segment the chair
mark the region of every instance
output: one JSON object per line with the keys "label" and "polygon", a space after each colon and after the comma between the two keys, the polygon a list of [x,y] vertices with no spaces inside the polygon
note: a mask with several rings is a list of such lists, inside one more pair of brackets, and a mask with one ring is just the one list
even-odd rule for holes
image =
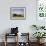
{"label": "chair", "polygon": [[[20,40],[23,40],[19,43],[19,46],[30,46],[29,37],[29,33],[21,33],[21,35],[22,39]],[[24,40],[25,38],[25,41],[22,41]]]}
{"label": "chair", "polygon": [[7,39],[7,38],[14,37],[12,36],[17,36],[17,40],[16,44],[17,42],[16,46],[18,46],[18,27],[14,28],[11,28],[11,33],[6,33],[5,36],[5,46],[7,46],[7,42],[8,44]]}

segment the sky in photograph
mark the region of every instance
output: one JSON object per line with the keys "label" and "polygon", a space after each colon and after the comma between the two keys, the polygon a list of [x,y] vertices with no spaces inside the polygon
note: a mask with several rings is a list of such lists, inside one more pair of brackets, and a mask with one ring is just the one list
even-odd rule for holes
{"label": "sky in photograph", "polygon": [[13,8],[12,12],[18,14],[24,14],[24,9],[23,8],[19,9],[21,8],[16,9],[18,8],[14,9]]}

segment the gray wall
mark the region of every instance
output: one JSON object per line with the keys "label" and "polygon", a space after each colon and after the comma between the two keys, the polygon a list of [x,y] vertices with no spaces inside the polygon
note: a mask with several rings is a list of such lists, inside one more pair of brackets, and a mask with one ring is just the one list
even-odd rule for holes
{"label": "gray wall", "polygon": [[[35,31],[36,30],[32,31],[31,26],[32,24],[36,24],[36,0],[1,0],[0,3],[0,34],[2,34],[6,32],[9,32],[9,30],[6,30],[12,27],[17,27],[15,26],[19,27],[19,32],[22,32],[20,33],[25,32],[23,33],[29,32],[30,33],[30,37],[32,37],[32,33],[35,32]],[[26,20],[10,20],[10,7],[26,7]]]}

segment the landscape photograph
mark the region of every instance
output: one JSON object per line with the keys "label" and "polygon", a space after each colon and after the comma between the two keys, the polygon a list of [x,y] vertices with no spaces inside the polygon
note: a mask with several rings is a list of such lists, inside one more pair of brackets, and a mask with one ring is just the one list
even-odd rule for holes
{"label": "landscape photograph", "polygon": [[25,8],[21,7],[23,8],[19,7],[15,8],[16,7],[12,8],[11,9],[11,19],[25,19]]}

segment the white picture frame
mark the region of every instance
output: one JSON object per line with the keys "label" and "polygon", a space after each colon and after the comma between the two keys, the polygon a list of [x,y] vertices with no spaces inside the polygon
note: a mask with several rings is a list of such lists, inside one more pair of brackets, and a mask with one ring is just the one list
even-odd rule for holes
{"label": "white picture frame", "polygon": [[13,20],[25,20],[26,18],[26,8],[24,7],[11,7],[10,10],[10,19]]}

